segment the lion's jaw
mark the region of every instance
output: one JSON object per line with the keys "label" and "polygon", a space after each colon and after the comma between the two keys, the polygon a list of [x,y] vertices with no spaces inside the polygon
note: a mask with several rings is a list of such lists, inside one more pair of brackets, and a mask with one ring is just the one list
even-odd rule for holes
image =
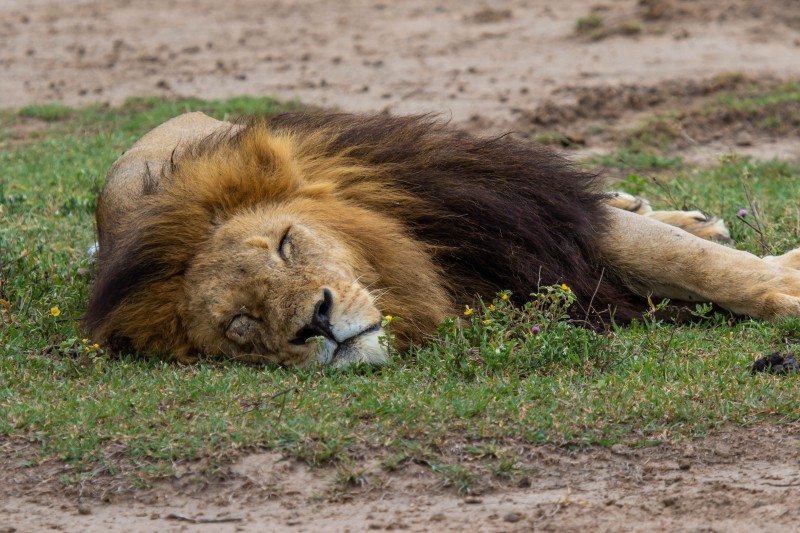
{"label": "lion's jaw", "polygon": [[383,364],[388,359],[380,313],[367,287],[374,282],[375,274],[368,268],[359,268],[360,262],[342,241],[341,236],[323,230],[312,221],[305,221],[288,206],[273,206],[238,214],[219,225],[187,269],[185,298],[181,312],[189,342],[199,352],[252,361],[269,361],[284,365],[306,366],[314,362],[340,367],[356,363]]}

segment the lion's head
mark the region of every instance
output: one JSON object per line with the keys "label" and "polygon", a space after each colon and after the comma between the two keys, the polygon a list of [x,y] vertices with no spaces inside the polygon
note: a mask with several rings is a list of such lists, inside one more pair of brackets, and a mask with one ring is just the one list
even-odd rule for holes
{"label": "lion's head", "polygon": [[187,292],[181,307],[189,343],[202,353],[219,354],[234,358],[263,359],[282,364],[305,364],[312,361],[340,366],[355,362],[381,363],[386,361],[386,350],[381,338],[386,335],[381,327],[382,315],[368,286],[376,281],[375,273],[366,265],[354,265],[352,252],[339,235],[316,223],[313,216],[304,216],[304,206],[291,203],[246,211],[220,223],[185,273]]}

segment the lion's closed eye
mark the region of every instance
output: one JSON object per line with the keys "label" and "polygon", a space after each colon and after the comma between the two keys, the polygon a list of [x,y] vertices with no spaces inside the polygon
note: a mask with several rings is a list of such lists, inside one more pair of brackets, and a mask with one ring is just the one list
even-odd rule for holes
{"label": "lion's closed eye", "polygon": [[278,253],[281,259],[285,261],[288,259],[292,251],[293,243],[290,235],[291,227],[288,227],[285,231],[279,243],[278,249]]}
{"label": "lion's closed eye", "polygon": [[240,314],[233,318],[228,325],[225,332],[227,338],[241,345],[244,345],[252,342],[258,333],[258,321],[252,317],[244,314]]}

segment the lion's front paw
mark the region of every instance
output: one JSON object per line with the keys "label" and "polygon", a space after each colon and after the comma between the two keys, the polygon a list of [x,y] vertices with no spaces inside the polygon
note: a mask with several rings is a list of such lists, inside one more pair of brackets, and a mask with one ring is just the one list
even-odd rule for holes
{"label": "lion's front paw", "polygon": [[762,259],[772,264],[776,264],[785,267],[796,269],[800,269],[800,248],[799,248],[778,256],[767,256]]}
{"label": "lion's front paw", "polygon": [[791,317],[800,317],[800,289],[792,294],[788,294],[783,291],[770,293],[765,296],[763,314],[760,318],[765,318],[770,320],[774,320]]}
{"label": "lion's front paw", "polygon": [[752,289],[764,296],[753,300],[759,302],[759,312],[751,315],[757,318],[776,319],[791,317],[800,317],[800,272],[795,269],[780,265],[775,265],[773,261],[767,263],[769,269],[760,276],[762,283],[753,284]]}

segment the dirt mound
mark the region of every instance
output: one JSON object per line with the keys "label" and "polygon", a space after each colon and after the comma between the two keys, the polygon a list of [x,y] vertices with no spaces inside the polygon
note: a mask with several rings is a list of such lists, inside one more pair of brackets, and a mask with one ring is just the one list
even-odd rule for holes
{"label": "dirt mound", "polygon": [[598,151],[636,142],[649,151],[682,155],[690,158],[702,149],[710,153],[737,151],[746,155],[770,159],[776,156],[792,160],[800,159],[800,84],[796,81],[786,82],[773,77],[754,77],[738,74],[725,74],[706,79],[671,80],[653,85],[619,85],[592,87],[571,86],[560,88],[539,106],[530,110],[516,109],[517,118],[512,127],[513,131],[524,137],[570,146],[579,146]]}
{"label": "dirt mound", "polygon": [[[643,111],[657,112],[667,108],[675,108],[708,96],[724,92],[733,92],[752,86],[756,80],[739,75],[726,74],[703,80],[671,80],[655,85],[645,85],[625,84],[593,87],[573,86],[561,87],[553,92],[554,98],[546,100],[543,104],[532,110],[517,110],[521,116],[520,123],[528,122],[541,126],[574,126],[582,120],[590,119],[600,121],[618,120],[626,115]],[[560,104],[556,102],[573,99],[574,103]]]}

